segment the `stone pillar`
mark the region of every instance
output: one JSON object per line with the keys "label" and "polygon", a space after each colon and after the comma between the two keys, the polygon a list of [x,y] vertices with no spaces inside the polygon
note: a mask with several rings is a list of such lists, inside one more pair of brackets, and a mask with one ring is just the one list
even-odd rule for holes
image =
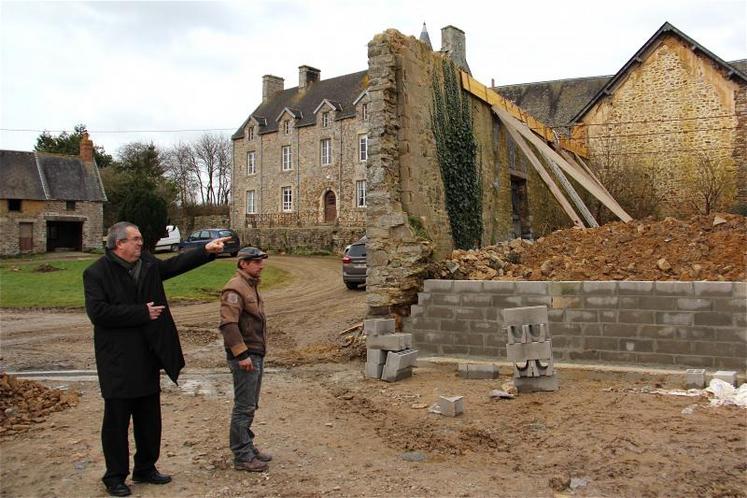
{"label": "stone pillar", "polygon": [[93,155],[94,147],[93,142],[89,138],[88,132],[84,131],[81,135],[80,141],[80,145],[79,154],[82,161],[86,163],[90,163],[93,162],[94,154]]}
{"label": "stone pillar", "polygon": [[466,59],[466,37],[463,30],[450,25],[441,29],[442,46],[441,51],[445,53],[460,67],[468,73],[472,74]]}
{"label": "stone pillar", "polygon": [[315,82],[318,82],[320,79],[320,70],[307,65],[299,66],[299,82],[298,84],[299,90],[303,90],[310,86]]}

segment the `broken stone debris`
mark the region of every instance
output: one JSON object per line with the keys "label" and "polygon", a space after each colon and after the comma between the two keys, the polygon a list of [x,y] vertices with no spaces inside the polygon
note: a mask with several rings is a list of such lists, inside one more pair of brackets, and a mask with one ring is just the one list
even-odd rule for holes
{"label": "broken stone debris", "polygon": [[364,332],[367,337],[367,359],[365,369],[366,377],[379,379],[389,382],[395,382],[411,376],[417,359],[417,350],[412,349],[412,334],[395,333],[395,319],[370,319],[364,321]]}
{"label": "broken stone debris", "polygon": [[558,390],[558,380],[555,374],[549,329],[547,306],[534,306],[530,307],[508,308],[503,310],[504,328],[507,335],[507,359],[513,363],[513,378],[514,384],[519,392],[554,391]]}
{"label": "broken stone debris", "polygon": [[0,377],[0,436],[6,436],[26,431],[35,424],[44,422],[47,415],[53,412],[60,411],[78,404],[78,394],[74,392],[55,389],[51,389],[35,381],[18,379],[14,376],[3,373]]}

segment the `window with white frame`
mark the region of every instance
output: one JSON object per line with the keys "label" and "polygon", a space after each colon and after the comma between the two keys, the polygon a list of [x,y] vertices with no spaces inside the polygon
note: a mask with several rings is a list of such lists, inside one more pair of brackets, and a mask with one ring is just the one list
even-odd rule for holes
{"label": "window with white frame", "polygon": [[256,214],[255,201],[255,190],[250,190],[246,192],[246,214]]}
{"label": "window with white frame", "polygon": [[329,112],[323,112],[322,115],[322,126],[323,128],[327,128],[329,125]]}
{"label": "window with white frame", "polygon": [[321,162],[320,160],[322,166],[329,165],[331,164],[332,152],[331,143],[331,139],[323,139],[320,143],[320,154]]}
{"label": "window with white frame", "polygon": [[251,151],[247,153],[247,175],[252,175],[256,174],[256,158],[255,151]]}
{"label": "window with white frame", "polygon": [[362,114],[362,119],[367,122],[369,114],[368,111],[368,103],[363,103],[361,108]]}
{"label": "window with white frame", "polygon": [[283,128],[284,134],[289,134],[290,132],[290,121],[288,120],[284,120],[283,123]]}
{"label": "window with white frame", "polygon": [[291,170],[292,159],[291,146],[282,146],[282,170],[287,171]]}
{"label": "window with white frame", "polygon": [[293,205],[293,201],[292,188],[288,186],[289,187],[282,187],[282,211],[287,212],[292,211]]}
{"label": "window with white frame", "polygon": [[360,208],[366,207],[366,180],[360,180],[356,182],[356,206]]}
{"label": "window with white frame", "polygon": [[367,159],[367,142],[368,138],[367,135],[360,135],[359,138],[359,161],[366,161]]}
{"label": "window with white frame", "polygon": [[255,134],[254,126],[250,126],[248,129],[247,134],[247,140],[252,141],[250,140],[254,140],[254,132]]}

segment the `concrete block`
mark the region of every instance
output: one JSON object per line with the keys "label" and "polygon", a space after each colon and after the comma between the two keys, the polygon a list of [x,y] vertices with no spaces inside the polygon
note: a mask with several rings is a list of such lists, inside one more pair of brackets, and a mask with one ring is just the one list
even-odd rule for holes
{"label": "concrete block", "polygon": [[712,379],[719,379],[730,384],[731,385],[736,387],[737,379],[737,371],[717,371],[713,374]]}
{"label": "concrete block", "polygon": [[367,348],[367,362],[373,364],[383,365],[386,361],[387,356],[387,352],[381,349]]}
{"label": "concrete block", "polygon": [[734,291],[733,282],[727,282],[697,281],[693,283],[694,289],[694,293],[696,296],[711,297],[732,297]]}
{"label": "concrete block", "polygon": [[706,373],[705,369],[686,369],[686,376],[685,383],[687,389],[701,389],[705,388],[706,384]]}
{"label": "concrete block", "polygon": [[425,307],[420,305],[412,305],[410,309],[410,316],[413,317],[417,317],[422,316],[424,315]]}
{"label": "concrete block", "polygon": [[736,298],[743,298],[741,299],[747,298],[747,283],[743,282],[735,282],[733,289],[733,296]]}
{"label": "concrete block", "polygon": [[685,311],[712,311],[712,300],[708,299],[696,298],[677,298],[677,309]]}
{"label": "concrete block", "polygon": [[430,305],[449,306],[458,306],[460,303],[460,296],[455,294],[434,294],[431,301]]}
{"label": "concrete block", "polygon": [[483,282],[479,280],[458,280],[453,282],[453,291],[457,293],[481,293],[483,289]]}
{"label": "concrete block", "polygon": [[542,342],[535,342],[507,344],[506,347],[507,360],[515,363],[524,362],[532,360],[546,360],[552,357],[551,341],[544,341]]}
{"label": "concrete block", "polygon": [[589,295],[609,295],[616,294],[618,282],[614,281],[583,281],[582,287],[584,294]]}
{"label": "concrete block", "polygon": [[382,373],[381,380],[388,382],[396,382],[403,379],[408,378],[412,376],[412,371],[413,371],[412,367],[408,367],[397,371],[392,374],[388,374],[385,370]]}
{"label": "concrete block", "polygon": [[550,336],[548,332],[548,328],[546,323],[512,325],[504,327],[506,334],[508,344],[519,343],[542,342],[546,340],[549,340]]}
{"label": "concrete block", "polygon": [[553,282],[549,282],[548,287],[550,295],[554,296],[575,295],[581,294],[582,286],[582,282],[578,281],[557,281]]}
{"label": "concrete block", "polygon": [[658,295],[685,296],[692,296],[693,290],[693,282],[671,281],[654,281],[654,293]]}
{"label": "concrete block", "polygon": [[530,377],[524,377],[514,378],[513,382],[517,389],[520,393],[543,392],[552,392],[558,390],[558,378],[555,374],[550,376]]}
{"label": "concrete block", "polygon": [[548,295],[548,283],[540,281],[515,281],[517,294],[530,295]]}
{"label": "concrete block", "polygon": [[552,358],[548,358],[543,361],[537,360],[530,360],[523,362],[513,364],[513,378],[526,377],[552,376],[555,372]]}
{"label": "concrete block", "polygon": [[513,281],[484,281],[483,284],[483,291],[487,293],[496,294],[514,294],[515,290],[515,286]]}
{"label": "concrete block", "polygon": [[408,349],[401,351],[389,351],[386,356],[385,367],[385,371],[394,372],[405,368],[414,366],[416,362],[418,351],[413,349]]}
{"label": "concrete block", "polygon": [[428,279],[424,281],[424,292],[451,292],[453,288],[453,280],[446,280]]}
{"label": "concrete block", "polygon": [[378,349],[382,349],[388,351],[400,351],[412,347],[412,334],[400,333],[393,333],[384,335],[370,336],[367,337],[367,348]]}
{"label": "concrete block", "polygon": [[595,310],[574,310],[570,309],[565,311],[566,315],[567,322],[581,323],[598,322],[599,318],[598,312]]}
{"label": "concrete block", "polygon": [[498,378],[499,374],[498,366],[494,364],[478,364],[462,363],[458,365],[458,370],[459,376],[468,379],[493,379]]}
{"label": "concrete block", "polygon": [[548,311],[546,306],[532,306],[530,307],[525,307],[507,308],[502,311],[503,320],[505,326],[514,325],[533,324],[548,323]]}
{"label": "concrete block", "polygon": [[368,337],[386,334],[395,334],[395,319],[368,319],[364,321],[364,331]]}
{"label": "concrete block", "polygon": [[441,414],[445,416],[454,417],[458,415],[463,413],[464,409],[464,401],[463,396],[440,396],[439,399],[438,404]]}
{"label": "concrete block", "polygon": [[418,304],[423,305],[429,304],[430,302],[432,297],[430,293],[423,292],[419,292],[418,295]]}
{"label": "concrete block", "polygon": [[618,293],[622,295],[647,295],[652,293],[654,287],[652,281],[620,281],[618,284]]}
{"label": "concrete block", "polygon": [[692,325],[693,321],[693,314],[689,312],[656,312],[655,319],[657,324],[674,325]]}
{"label": "concrete block", "polygon": [[384,365],[382,364],[368,363],[368,361],[365,365],[365,374],[367,378],[381,379],[382,374]]}
{"label": "concrete block", "polygon": [[694,325],[719,326],[725,326],[729,327],[733,325],[732,313],[718,312],[695,312],[694,319]]}

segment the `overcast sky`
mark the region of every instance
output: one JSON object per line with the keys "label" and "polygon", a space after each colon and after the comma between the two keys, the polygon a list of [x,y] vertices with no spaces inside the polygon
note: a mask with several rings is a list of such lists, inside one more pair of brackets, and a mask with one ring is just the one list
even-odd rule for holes
{"label": "overcast sky", "polygon": [[114,155],[123,143],[148,140],[165,147],[179,140],[192,140],[201,133],[170,130],[213,130],[230,135],[261,101],[261,76],[267,73],[285,78],[286,88],[297,86],[299,64],[320,68],[322,79],[367,69],[367,43],[377,34],[391,27],[417,38],[425,21],[435,50],[440,48],[440,29],[450,23],[466,32],[467,59],[474,76],[483,83],[509,84],[616,73],[666,20],[726,61],[747,58],[747,0],[545,1],[509,2],[505,1],[379,0],[305,0],[225,2],[0,2],[0,149],[32,150],[40,130],[71,130],[76,123],[86,123],[95,143]]}

